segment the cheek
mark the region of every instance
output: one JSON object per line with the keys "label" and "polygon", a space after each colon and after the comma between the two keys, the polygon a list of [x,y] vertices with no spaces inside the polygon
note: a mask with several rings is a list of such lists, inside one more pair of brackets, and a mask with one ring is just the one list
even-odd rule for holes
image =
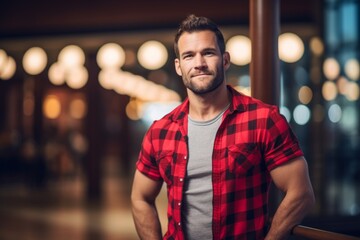
{"label": "cheek", "polygon": [[191,64],[188,63],[186,64],[183,63],[177,67],[177,74],[181,76],[185,76],[189,74],[191,71]]}

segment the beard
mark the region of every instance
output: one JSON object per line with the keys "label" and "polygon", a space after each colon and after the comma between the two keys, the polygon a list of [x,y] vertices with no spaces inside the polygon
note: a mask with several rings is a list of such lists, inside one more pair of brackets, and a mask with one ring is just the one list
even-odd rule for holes
{"label": "beard", "polygon": [[210,78],[211,76],[211,79],[196,79],[194,80],[189,77],[188,76],[183,74],[183,81],[186,88],[190,90],[194,93],[200,95],[206,94],[211,92],[218,88],[223,82],[225,78],[224,77],[224,69],[222,68],[218,68],[216,73],[211,71],[205,72],[205,74],[210,74],[203,77],[206,78]]}

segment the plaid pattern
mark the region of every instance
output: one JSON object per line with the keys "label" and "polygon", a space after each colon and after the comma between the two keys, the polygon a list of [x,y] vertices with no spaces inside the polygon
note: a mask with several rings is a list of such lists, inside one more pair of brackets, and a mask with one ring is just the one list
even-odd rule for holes
{"label": "plaid pattern", "polygon": [[[303,154],[296,139],[284,117],[279,114],[277,107],[268,105],[257,100],[240,94],[230,87],[227,87],[232,94],[232,103],[229,108],[224,114],[222,123],[218,130],[215,140],[213,154],[213,239],[263,239],[266,233],[267,211],[267,200],[268,188],[271,181],[269,171],[290,160]],[[181,224],[181,210],[183,186],[186,171],[188,150],[187,143],[187,117],[189,104],[188,99],[177,108],[160,120],[154,122],[145,135],[137,164],[137,169],[150,178],[157,180],[162,180],[167,184],[168,206],[168,230],[163,239],[184,239]]]}

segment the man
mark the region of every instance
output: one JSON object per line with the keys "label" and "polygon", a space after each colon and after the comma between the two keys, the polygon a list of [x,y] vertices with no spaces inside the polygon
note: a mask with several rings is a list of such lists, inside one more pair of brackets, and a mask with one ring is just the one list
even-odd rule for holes
{"label": "man", "polygon": [[[174,46],[176,55],[175,64],[176,72],[181,76],[186,87],[188,97],[182,104],[160,120],[154,122],[145,135],[137,164],[132,191],[132,208],[136,229],[141,239],[161,239],[162,235],[160,223],[155,204],[155,200],[164,181],[167,185],[168,207],[168,229],[163,239],[286,239],[294,226],[300,222],[314,203],[314,196],[308,174],[307,164],[297,141],[286,121],[279,113],[277,107],[265,104],[255,99],[242,95],[226,84],[225,73],[230,64],[230,55],[225,50],[224,38],[216,25],[207,18],[191,15],[182,22],[175,38]],[[267,225],[268,189],[271,181],[286,194],[274,215],[270,226]]]}

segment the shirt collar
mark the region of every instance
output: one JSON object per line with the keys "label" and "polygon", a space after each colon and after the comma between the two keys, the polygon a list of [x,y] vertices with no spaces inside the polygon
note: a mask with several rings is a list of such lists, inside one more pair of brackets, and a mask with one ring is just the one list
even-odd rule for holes
{"label": "shirt collar", "polygon": [[[237,91],[232,87],[230,85],[226,85],[231,95],[232,102],[229,107],[229,114],[231,114],[235,112],[242,112],[246,111],[247,101],[245,96]],[[187,97],[178,108],[177,107],[170,118],[174,121],[183,121],[185,117],[187,117],[189,110],[189,100]]]}

